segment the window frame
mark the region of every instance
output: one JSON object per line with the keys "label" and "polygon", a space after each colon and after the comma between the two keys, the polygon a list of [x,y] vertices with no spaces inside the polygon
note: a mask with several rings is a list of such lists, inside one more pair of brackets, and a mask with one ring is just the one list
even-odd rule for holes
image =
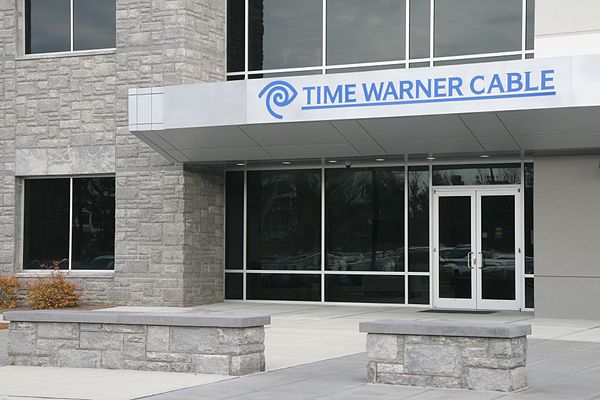
{"label": "window frame", "polygon": [[[35,269],[26,268],[24,264],[25,220],[25,199],[26,195],[25,190],[25,182],[29,180],[69,179],[69,241],[68,264],[68,269],[60,271],[85,275],[102,273],[107,274],[114,274],[115,268],[113,263],[113,269],[72,269],[73,238],[73,179],[98,178],[113,178],[115,181],[115,232],[114,237],[116,242],[116,176],[113,174],[95,174],[93,175],[72,175],[64,176],[60,175],[54,176],[28,176],[21,179],[20,195],[21,197],[19,202],[20,208],[20,225],[19,229],[20,235],[18,259],[21,273],[38,275],[39,274],[49,274],[51,270]],[[115,247],[115,259],[116,257],[116,245]]]}
{"label": "window frame", "polygon": [[[336,271],[326,269],[326,244],[325,240],[326,230],[326,180],[325,173],[326,169],[344,168],[344,165],[329,165],[322,163],[307,163],[295,165],[246,166],[225,168],[225,172],[243,172],[244,177],[243,222],[242,265],[237,268],[228,268],[224,265],[224,278],[236,276],[242,282],[242,292],[238,298],[226,297],[226,299],[233,301],[273,302],[295,304],[300,303],[342,305],[363,305],[393,307],[407,307],[426,308],[432,306],[434,289],[432,257],[433,237],[433,188],[449,188],[453,186],[433,186],[433,170],[435,166],[444,166],[474,164],[483,166],[489,164],[520,165],[520,183],[508,186],[519,187],[523,194],[525,186],[525,165],[531,163],[535,170],[535,161],[530,157],[520,159],[509,157],[492,160],[441,160],[425,162],[410,159],[406,155],[403,160],[376,162],[364,161],[356,164],[357,167],[404,167],[404,245],[406,250],[410,247],[409,214],[409,184],[408,173],[413,168],[427,169],[428,178],[428,243],[429,267],[428,271],[411,271],[409,267],[409,251],[404,251],[404,270],[395,272],[385,271]],[[246,262],[248,229],[247,188],[247,176],[250,171],[316,169],[321,168],[321,261],[319,270],[257,270],[249,268]],[[404,303],[339,302],[326,300],[325,277],[329,275],[396,276],[404,276]],[[277,300],[251,300],[246,296],[247,276],[254,274],[321,275],[321,301]],[[411,301],[411,277],[418,277],[429,282],[429,293],[427,297],[427,303]],[[525,301],[525,284],[528,279],[534,279],[535,275],[522,273],[518,281],[516,290],[522,301],[520,305],[522,311],[533,311],[535,308],[527,308]],[[524,211],[521,215],[521,235],[525,234]],[[524,210],[524,196],[521,196],[521,209]],[[503,185],[484,185],[483,187],[501,187]],[[524,266],[525,251],[520,255]],[[228,232],[224,232],[224,244]],[[227,220],[227,209],[223,215]],[[227,187],[225,187],[225,196],[227,196]]]}
{"label": "window frame", "polygon": [[62,56],[68,55],[91,54],[106,52],[112,52],[116,50],[116,0],[115,1],[115,47],[107,47],[90,49],[80,50],[74,50],[74,0],[69,0],[70,6],[70,50],[60,51],[27,53],[26,49],[27,37],[28,31],[27,33],[26,12],[26,0],[23,0],[19,3],[22,7],[22,34],[21,53],[26,57]]}
{"label": "window frame", "polygon": [[249,0],[244,0],[245,7],[244,26],[244,71],[227,72],[226,76],[229,80],[278,77],[282,74],[296,73],[296,75],[302,75],[312,73],[324,74],[342,72],[346,69],[365,67],[413,68],[426,66],[431,67],[436,66],[438,62],[443,62],[460,60],[493,59],[485,62],[494,61],[494,57],[500,61],[507,57],[524,60],[534,57],[534,44],[531,49],[527,49],[527,35],[530,31],[535,33],[535,13],[533,17],[533,26],[528,26],[528,4],[536,0],[522,0],[521,15],[521,49],[515,51],[436,57],[434,55],[435,25],[435,0],[430,0],[430,8],[429,57],[410,59],[410,0],[405,0],[405,59],[374,62],[330,65],[327,64],[327,0],[322,0],[322,65],[318,66],[289,68],[254,70],[249,70],[248,56],[249,52]]}

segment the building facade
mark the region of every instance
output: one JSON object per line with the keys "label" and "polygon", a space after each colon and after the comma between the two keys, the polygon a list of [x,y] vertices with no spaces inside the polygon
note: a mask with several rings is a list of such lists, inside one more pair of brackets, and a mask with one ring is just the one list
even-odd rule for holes
{"label": "building facade", "polygon": [[45,275],[52,265],[68,270],[88,301],[133,305],[186,306],[230,299],[384,304],[441,308],[532,310],[542,316],[600,318],[600,274],[597,257],[600,183],[600,22],[594,17],[600,9],[595,1],[471,0],[311,0],[302,2],[261,0],[96,0],[1,0],[0,139],[0,271],[30,279]]}

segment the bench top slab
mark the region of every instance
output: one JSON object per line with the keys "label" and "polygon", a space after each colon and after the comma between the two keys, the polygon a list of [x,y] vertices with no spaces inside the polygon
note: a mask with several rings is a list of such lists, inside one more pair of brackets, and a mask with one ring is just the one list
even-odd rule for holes
{"label": "bench top slab", "polygon": [[376,321],[362,322],[359,326],[360,332],[383,334],[434,336],[474,337],[493,338],[512,338],[524,336],[531,334],[531,325],[520,323],[479,323],[438,320],[378,320]]}
{"label": "bench top slab", "polygon": [[115,324],[132,325],[148,325],[171,326],[204,327],[243,328],[267,325],[271,323],[271,316],[267,315],[249,316],[243,316],[195,313],[191,312],[148,312],[114,311],[87,311],[65,310],[36,310],[34,311],[9,311],[4,313],[4,320],[19,322],[42,322],[75,323]]}

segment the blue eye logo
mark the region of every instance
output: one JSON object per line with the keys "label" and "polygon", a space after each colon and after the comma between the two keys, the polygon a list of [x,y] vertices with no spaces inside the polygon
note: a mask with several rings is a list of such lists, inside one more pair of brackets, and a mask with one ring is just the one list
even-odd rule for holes
{"label": "blue eye logo", "polygon": [[280,80],[270,83],[262,89],[258,96],[260,98],[265,97],[266,106],[269,113],[274,117],[278,119],[283,119],[283,116],[274,110],[272,106],[280,107],[284,107],[292,103],[298,94],[295,88],[287,82]]}

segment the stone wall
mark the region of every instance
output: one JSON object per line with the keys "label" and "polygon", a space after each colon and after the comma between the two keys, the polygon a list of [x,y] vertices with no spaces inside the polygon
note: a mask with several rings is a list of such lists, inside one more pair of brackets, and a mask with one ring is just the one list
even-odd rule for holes
{"label": "stone wall", "polygon": [[11,365],[145,370],[231,375],[243,375],[264,371],[265,367],[264,352],[264,330],[263,326],[240,328],[231,328],[126,324],[27,322],[11,322],[9,328],[8,349],[9,361]]}
{"label": "stone wall", "polygon": [[0,273],[20,272],[20,211],[17,207],[21,177],[87,174],[114,174],[116,178],[116,241],[114,282],[104,279],[83,284],[84,300],[134,305],[161,305],[178,306],[220,301],[223,297],[223,189],[222,176],[211,172],[187,172],[182,165],[171,163],[143,143],[128,131],[128,89],[208,81],[225,80],[225,62],[226,2],[221,0],[116,0],[116,49],[68,54],[22,55],[23,10],[21,1],[0,0]]}
{"label": "stone wall", "polygon": [[[223,231],[223,186],[221,178],[209,173],[186,172],[182,165],[170,163],[131,134],[128,130],[128,89],[171,85],[204,81],[225,80],[225,28],[226,2],[215,0],[118,0],[117,5],[117,121],[116,136],[117,216],[115,287],[111,296],[112,301],[122,304],[133,304],[178,306],[220,301],[223,297],[223,259],[222,244],[216,244]],[[186,194],[193,193],[202,197],[197,199]],[[211,229],[213,234],[201,235]]]}
{"label": "stone wall", "polygon": [[501,391],[513,391],[527,387],[526,359],[527,351],[527,340],[525,336],[514,338],[496,338],[379,334],[368,333],[367,340],[368,380],[373,383],[380,383],[435,387]]}
{"label": "stone wall", "polygon": [[15,102],[15,59],[16,45],[15,41],[16,23],[16,11],[14,1],[8,0],[0,0],[0,273],[12,273],[14,269],[15,245],[15,179],[14,175],[15,167],[15,147],[14,147],[16,115]]}

